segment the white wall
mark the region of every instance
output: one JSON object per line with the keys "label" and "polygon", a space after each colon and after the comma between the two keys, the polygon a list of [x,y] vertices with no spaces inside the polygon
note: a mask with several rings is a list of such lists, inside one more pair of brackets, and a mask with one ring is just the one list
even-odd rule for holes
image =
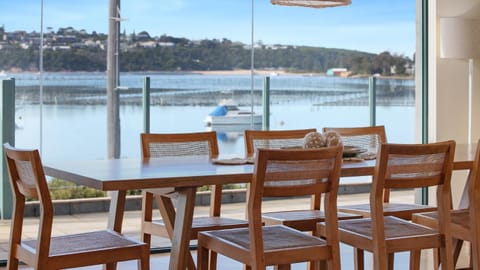
{"label": "white wall", "polygon": [[[468,60],[442,59],[439,56],[439,32],[438,21],[442,17],[480,18],[480,0],[464,0],[460,1],[442,0],[436,0],[436,9],[432,11],[436,13],[430,20],[432,35],[430,41],[430,67],[435,77],[430,79],[435,80],[435,86],[430,89],[430,92],[436,91],[436,99],[431,102],[436,102],[436,106],[430,111],[437,116],[431,130],[431,141],[450,139],[454,139],[459,143],[466,143],[468,138],[467,134],[468,126]],[[480,89],[478,83],[474,88],[474,99],[479,102],[473,102],[474,114],[473,123],[478,123],[480,120],[479,106],[480,108]],[[472,130],[472,141],[476,142],[480,137],[480,125],[475,124]],[[478,78],[478,74],[480,67],[480,58],[475,63],[474,70]]]}
{"label": "white wall", "polygon": [[[439,18],[444,17],[460,17],[474,19],[480,19],[480,0],[464,0],[460,1],[444,0],[429,0],[429,55],[428,59],[429,65],[429,100],[428,104],[429,108],[429,142],[453,139],[459,144],[467,143],[468,133],[468,60],[440,59],[439,54]],[[480,58],[474,62],[474,71],[473,108],[472,142],[477,142],[480,138]],[[466,177],[466,172],[455,172],[453,188],[454,205],[457,205]],[[417,138],[421,138],[421,122],[417,121]],[[417,78],[417,94],[421,94],[421,81]],[[421,42],[421,34],[417,30],[417,41]],[[421,96],[417,95],[418,107],[421,103]],[[421,111],[417,110],[417,118],[421,117]],[[434,195],[431,193],[430,200],[434,200]],[[421,66],[417,66],[417,70],[421,71]],[[417,52],[422,47],[417,46]],[[417,0],[418,6],[421,0]]]}

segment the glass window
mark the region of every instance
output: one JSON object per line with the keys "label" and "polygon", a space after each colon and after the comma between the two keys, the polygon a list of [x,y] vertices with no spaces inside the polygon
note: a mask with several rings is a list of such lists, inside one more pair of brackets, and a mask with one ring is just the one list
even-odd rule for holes
{"label": "glass window", "polygon": [[[216,130],[219,134],[221,153],[243,153],[243,129],[248,128],[261,128],[261,118],[253,125],[207,125],[207,116],[221,103],[235,104],[242,113],[252,112],[263,115],[262,92],[265,77],[270,77],[270,129],[321,128],[325,126],[348,126],[369,125],[368,92],[368,75],[383,76],[377,80],[377,124],[386,125],[390,141],[414,142],[414,113],[413,52],[415,44],[415,0],[383,4],[376,1],[357,1],[349,6],[319,9],[270,5],[270,1],[152,1],[123,1],[121,5],[120,84],[121,157],[139,156],[139,134],[143,127],[141,100],[141,91],[146,75],[151,78],[151,132],[184,132],[206,130]],[[63,9],[66,4],[58,1],[49,1],[44,4],[44,54],[42,144],[45,158],[52,159],[80,156],[101,158],[106,156],[106,116],[105,97],[106,81],[105,68],[108,3],[93,1],[79,5],[78,9]],[[7,20],[2,29],[6,33],[2,48],[25,52],[30,58],[0,68],[17,78],[18,127],[17,143],[28,147],[39,145],[38,73],[39,17],[40,7],[32,1],[25,12],[31,15],[24,24]],[[250,72],[252,40],[254,49],[254,75]],[[72,15],[58,17],[59,10],[65,13]]]}

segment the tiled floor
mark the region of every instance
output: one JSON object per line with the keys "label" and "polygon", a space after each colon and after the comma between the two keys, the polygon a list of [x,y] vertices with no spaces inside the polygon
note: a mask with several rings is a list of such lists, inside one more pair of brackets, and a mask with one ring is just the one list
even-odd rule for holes
{"label": "tiled floor", "polygon": [[[105,229],[107,222],[107,217],[106,213],[95,213],[93,214],[88,214],[64,216],[56,216],[54,220],[54,231],[59,234],[72,232],[72,229],[76,232],[100,229]],[[124,233],[133,237],[139,237],[139,233],[140,211],[128,211],[125,216],[123,228]],[[264,208],[271,211],[293,209],[301,204],[308,205],[308,199],[287,200],[289,201],[280,200],[268,201],[264,203]],[[0,220],[0,260],[5,260],[8,253],[9,221],[4,220]],[[225,204],[222,210],[222,214],[233,217],[242,218],[244,217],[245,206],[242,202],[238,204]],[[169,253],[162,253],[160,254],[153,254],[151,258],[151,269],[168,269],[169,257]],[[342,269],[353,269],[353,249],[348,246],[342,245],[341,248]],[[354,195],[341,195],[338,200],[340,205],[344,205],[364,202],[368,202],[368,194],[358,194]],[[219,256],[218,270],[237,270],[244,269],[242,265],[225,257]],[[32,218],[25,218],[24,233],[29,237],[36,237],[36,219]],[[402,253],[395,256],[395,269],[408,269],[408,253]],[[432,256],[430,252],[425,252],[422,256],[422,262],[421,269],[433,269],[431,261]],[[413,201],[413,192],[403,192],[401,193],[394,193],[392,197],[400,201]],[[153,247],[162,247],[169,246],[170,243],[168,239],[157,237],[153,237]],[[120,263],[118,269],[122,270],[131,269],[136,269],[137,265],[135,261]],[[198,207],[194,210],[196,215],[204,215],[208,213],[208,207]],[[366,269],[371,269],[371,255],[367,254],[366,263]],[[296,264],[291,269],[306,269],[304,264]],[[102,269],[101,265],[81,268],[86,270],[95,269]],[[21,269],[33,269],[26,266],[22,266]],[[0,270],[6,269],[6,267],[0,267]]]}

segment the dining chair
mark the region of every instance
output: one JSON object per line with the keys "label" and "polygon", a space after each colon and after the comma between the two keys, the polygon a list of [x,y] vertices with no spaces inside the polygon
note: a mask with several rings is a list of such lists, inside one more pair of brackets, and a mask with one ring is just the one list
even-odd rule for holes
{"label": "dining chair", "polygon": [[[4,144],[5,154],[13,196],[13,217],[11,223],[10,242],[7,269],[11,270],[18,269],[20,261],[35,268],[48,270],[69,268],[101,264],[106,264],[108,269],[114,269],[117,262],[138,259],[141,270],[149,270],[149,249],[145,243],[129,238],[110,230],[105,230],[54,236],[53,225],[54,209],[40,156],[38,150],[23,150]],[[22,232],[25,206],[26,199],[39,200],[41,208],[37,238],[30,240],[21,240],[25,237]]]}
{"label": "dining chair", "polygon": [[314,128],[308,129],[282,130],[245,130],[245,148],[246,158],[253,158],[258,148],[278,149],[299,148],[303,148],[305,136],[309,133],[318,131]]}
{"label": "dining chair", "polygon": [[[285,225],[301,231],[310,231],[315,233],[316,227],[316,223],[324,221],[325,215],[321,208],[321,192],[312,188],[307,195],[311,195],[311,201],[309,209],[299,209],[284,211],[266,212],[262,213],[262,220],[267,225]],[[262,148],[273,149],[303,148],[304,143],[304,139],[306,135],[316,131],[316,129],[299,129],[297,130],[272,130],[268,131],[252,130],[245,130],[245,146],[247,158],[251,158],[257,150]],[[352,214],[340,213],[338,215],[339,219],[354,218],[358,218],[362,216]],[[276,195],[278,197],[285,196],[282,192]]]}
{"label": "dining chair", "polygon": [[[372,252],[374,269],[378,270],[393,269],[394,261],[394,252],[411,251],[410,269],[419,269],[420,252],[422,249],[439,248],[442,265],[442,269],[446,270],[453,269],[452,244],[450,225],[451,188],[450,183],[455,147],[455,141],[448,141],[430,144],[382,144],[377,159],[370,197],[371,217],[351,220],[342,220],[338,222],[340,241],[361,250],[366,250]],[[436,230],[393,216],[386,216],[384,212],[383,192],[384,188],[409,189],[423,187],[436,187],[436,201],[440,218]],[[363,260],[355,258],[355,269],[364,269]],[[317,230],[325,236],[324,225],[320,222]]]}
{"label": "dining chair", "polygon": [[[367,127],[345,127],[341,128],[335,127],[327,127],[323,128],[323,132],[331,131],[335,131],[340,134],[344,146],[353,146],[361,149],[365,149],[368,157],[375,157],[378,153],[380,145],[387,142],[386,132],[384,126],[369,126]],[[409,220],[414,213],[435,211],[437,207],[413,203],[399,202],[391,202],[390,192],[390,188],[384,188],[383,193],[383,206],[385,215],[391,215]],[[369,203],[360,203],[362,204],[348,205],[339,207],[339,211],[354,214],[361,215],[368,218],[371,214]]]}
{"label": "dining chair", "polygon": [[[327,264],[330,269],[340,269],[339,247],[337,225],[337,202],[338,180],[340,175],[342,150],[341,146],[318,149],[266,149],[262,148],[257,150],[254,172],[248,191],[247,211],[249,224],[248,228],[246,228],[199,232],[197,258],[199,270],[207,270],[208,262],[208,252],[212,250],[247,265],[247,269],[259,270],[271,265],[279,266],[279,269],[289,269],[291,263],[314,261],[317,266]],[[283,225],[263,225],[262,216],[262,197],[275,196],[280,193],[290,196],[309,195],[312,188],[324,194],[326,233],[327,237],[323,239]]]}
{"label": "dining chair", "polygon": [[[381,144],[387,143],[387,139],[385,127],[381,125],[379,126],[349,127],[324,127],[323,132],[335,131],[341,136],[344,146],[350,146],[364,150],[367,152],[362,153],[366,158],[373,159],[377,156]],[[388,216],[394,216],[411,221],[412,214],[417,213],[435,211],[437,206],[433,206],[404,202],[392,202],[390,195],[390,188],[384,188],[383,193],[383,213]],[[344,205],[339,207],[339,211],[352,214],[360,215],[364,217],[371,217],[370,203],[358,203],[360,204]],[[363,260],[364,254],[362,249],[355,249],[354,254],[355,260]],[[410,256],[416,256],[413,252]]]}
{"label": "dining chair", "polygon": [[[471,251],[470,269],[480,270],[480,252],[479,248],[480,226],[479,219],[480,221],[480,139],[477,144],[476,152],[472,168],[469,173],[464,192],[465,194],[466,191],[468,199],[466,205],[461,205],[456,209],[451,209],[451,226],[452,236],[454,239],[454,263],[456,264],[458,260],[462,246],[464,241],[470,242],[470,253]],[[431,212],[413,214],[412,221],[414,222],[434,229],[438,229],[439,218],[439,214],[436,210]],[[436,264],[434,269],[438,269],[438,257],[435,256],[434,261]]]}
{"label": "dining chair", "polygon": [[[141,134],[142,157],[145,159],[167,156],[178,156],[193,155],[208,156],[213,159],[219,155],[216,132],[211,130],[210,132],[202,132],[165,134]],[[150,246],[152,234],[160,236],[167,237],[172,240],[175,216],[175,208],[171,198],[175,196],[174,190],[156,189],[143,191],[142,216],[142,240]],[[194,217],[190,237],[191,241],[197,239],[198,232],[208,230],[213,230],[231,228],[247,227],[249,223],[245,220],[229,218],[221,216],[222,185],[211,185],[210,212],[209,216],[204,216]],[[153,219],[153,204],[154,198],[164,220],[157,220]],[[190,254],[189,257],[188,268],[191,270],[195,269],[195,264]],[[211,254],[211,267],[216,268],[216,253]]]}

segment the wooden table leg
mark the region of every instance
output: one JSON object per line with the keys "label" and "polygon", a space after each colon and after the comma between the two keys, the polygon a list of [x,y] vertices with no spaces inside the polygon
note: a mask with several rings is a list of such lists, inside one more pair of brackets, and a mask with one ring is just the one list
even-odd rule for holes
{"label": "wooden table leg", "polygon": [[[166,229],[170,240],[173,245],[174,239],[173,241],[174,233],[174,224],[176,215],[174,206],[170,197],[171,196],[166,196],[155,194],[155,198]],[[196,267],[190,251],[187,251],[187,270],[196,270]],[[190,235],[189,238],[190,240]]]}
{"label": "wooden table leg", "polygon": [[190,253],[189,246],[191,229],[193,218],[193,214],[196,192],[196,187],[189,187],[187,188],[180,188],[176,190],[178,195],[176,202],[176,211],[173,234],[172,245],[169,267],[170,270],[185,270],[187,265],[187,260],[189,259]]}
{"label": "wooden table leg", "polygon": [[108,228],[120,233],[121,233],[124,214],[125,208],[126,196],[126,192],[125,190],[121,190],[119,191],[111,191],[110,194],[111,199],[109,211]]}

